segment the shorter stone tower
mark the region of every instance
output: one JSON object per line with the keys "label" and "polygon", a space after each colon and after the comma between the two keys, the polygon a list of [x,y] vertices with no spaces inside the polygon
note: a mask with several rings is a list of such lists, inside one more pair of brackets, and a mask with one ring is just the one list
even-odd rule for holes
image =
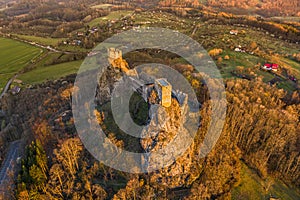
{"label": "shorter stone tower", "polygon": [[159,96],[160,101],[162,106],[166,107],[170,107],[171,106],[172,98],[172,85],[164,78],[160,78],[162,79],[156,79],[155,82],[155,87],[157,92]]}
{"label": "shorter stone tower", "polygon": [[108,60],[111,65],[115,60],[120,59],[122,60],[122,51],[118,49],[114,48],[108,48]]}

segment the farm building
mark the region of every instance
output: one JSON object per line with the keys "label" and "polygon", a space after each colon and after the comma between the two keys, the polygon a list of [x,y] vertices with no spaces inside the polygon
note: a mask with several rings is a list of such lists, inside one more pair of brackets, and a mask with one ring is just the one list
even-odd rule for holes
{"label": "farm building", "polygon": [[21,88],[17,86],[16,86],[11,89],[11,93],[14,95],[18,94],[21,90]]}
{"label": "farm building", "polygon": [[230,33],[232,35],[238,35],[239,31],[237,30],[231,30]]}
{"label": "farm building", "polygon": [[269,71],[276,71],[274,72],[278,71],[279,65],[277,64],[266,63],[262,68]]}

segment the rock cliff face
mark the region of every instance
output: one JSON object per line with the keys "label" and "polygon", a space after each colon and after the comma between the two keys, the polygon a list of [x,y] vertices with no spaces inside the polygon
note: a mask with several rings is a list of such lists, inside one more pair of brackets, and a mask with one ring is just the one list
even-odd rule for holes
{"label": "rock cliff face", "polygon": [[[189,184],[189,182],[199,175],[198,173],[190,169],[194,167],[192,158],[195,156],[193,151],[194,147],[192,135],[189,134],[189,130],[185,126],[189,117],[188,112],[189,111],[187,97],[181,106],[175,98],[172,99],[172,105],[168,108],[156,105],[152,106],[150,110],[151,118],[152,119],[149,125],[144,129],[142,133],[141,146],[147,153],[144,159],[144,167],[150,171],[158,166],[167,165],[164,168],[155,172],[150,175],[151,182],[161,184],[173,188],[182,187]],[[156,152],[160,152],[161,150],[165,156],[157,156]],[[179,152],[183,153],[181,156]],[[163,159],[166,157],[170,159]]]}
{"label": "rock cliff face", "polygon": [[107,69],[102,75],[99,80],[98,84],[96,97],[97,103],[101,105],[106,102],[109,101],[110,101],[112,93],[114,88],[114,84],[121,78],[121,71],[117,69],[111,68],[113,67],[108,67]]}
{"label": "rock cliff face", "polygon": [[[192,170],[196,167],[193,159],[195,156],[193,139],[193,135],[191,129],[195,126],[197,119],[197,114],[190,112],[188,100],[188,96],[183,94],[179,95],[176,93],[172,100],[171,106],[167,108],[157,104],[151,105],[149,111],[150,123],[142,129],[140,144],[145,154],[142,165],[143,165],[145,171],[150,171],[150,182],[162,184],[171,188],[183,187],[189,184],[199,176],[199,170]],[[120,79],[122,74],[120,71],[110,68],[102,75],[99,81],[99,86],[97,92],[97,100],[100,105],[110,100],[114,88],[114,84]],[[168,166],[162,169],[161,166]],[[161,170],[155,171],[157,168]],[[160,156],[157,155],[158,151]]]}

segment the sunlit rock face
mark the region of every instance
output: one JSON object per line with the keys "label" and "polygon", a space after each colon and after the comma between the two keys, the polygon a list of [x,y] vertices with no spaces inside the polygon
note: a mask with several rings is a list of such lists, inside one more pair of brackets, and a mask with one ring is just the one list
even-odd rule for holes
{"label": "sunlit rock face", "polygon": [[120,70],[109,67],[102,75],[99,79],[98,84],[97,90],[96,99],[100,105],[106,102],[110,101],[112,92],[113,92],[114,87],[115,83],[119,81],[122,75],[121,71]]}
{"label": "sunlit rock face", "polygon": [[[193,140],[193,135],[192,130],[196,123],[198,115],[193,112],[190,108],[189,96],[181,91],[172,91],[172,98],[169,106],[164,106],[159,103],[149,103],[149,122],[142,130],[140,137],[140,144],[144,152],[141,154],[142,166],[144,172],[149,172],[150,182],[164,185],[170,188],[184,187],[189,185],[198,177],[200,172],[197,169],[198,164],[196,160],[195,145],[191,140]],[[96,99],[100,105],[111,100],[116,83],[122,78],[122,71],[109,67],[99,80]]]}
{"label": "sunlit rock face", "polygon": [[[191,135],[186,127],[188,109],[187,98],[186,96],[186,100],[180,105],[176,99],[172,97],[172,105],[168,108],[158,105],[151,106],[149,113],[151,121],[147,127],[142,132],[141,146],[145,151],[147,153],[143,160],[143,165],[146,171],[152,171],[160,166],[168,166],[150,174],[151,179],[150,181],[154,183],[159,183],[172,188],[181,187],[189,184],[198,174],[197,170],[192,170],[195,166],[193,162],[194,152],[193,153],[194,144],[190,145]],[[179,155],[179,149],[188,149],[181,155]]]}

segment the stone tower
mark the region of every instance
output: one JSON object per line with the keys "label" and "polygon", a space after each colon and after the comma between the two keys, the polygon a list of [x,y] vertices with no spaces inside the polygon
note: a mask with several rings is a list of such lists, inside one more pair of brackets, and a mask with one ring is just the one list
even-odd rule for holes
{"label": "stone tower", "polygon": [[156,90],[158,93],[161,103],[161,105],[165,107],[169,107],[171,106],[172,98],[172,85],[164,78],[159,79],[155,80],[155,86]]}
{"label": "stone tower", "polygon": [[108,48],[108,60],[111,65],[113,62],[114,61],[117,59],[121,59],[122,61],[122,51],[118,49],[114,48]]}

